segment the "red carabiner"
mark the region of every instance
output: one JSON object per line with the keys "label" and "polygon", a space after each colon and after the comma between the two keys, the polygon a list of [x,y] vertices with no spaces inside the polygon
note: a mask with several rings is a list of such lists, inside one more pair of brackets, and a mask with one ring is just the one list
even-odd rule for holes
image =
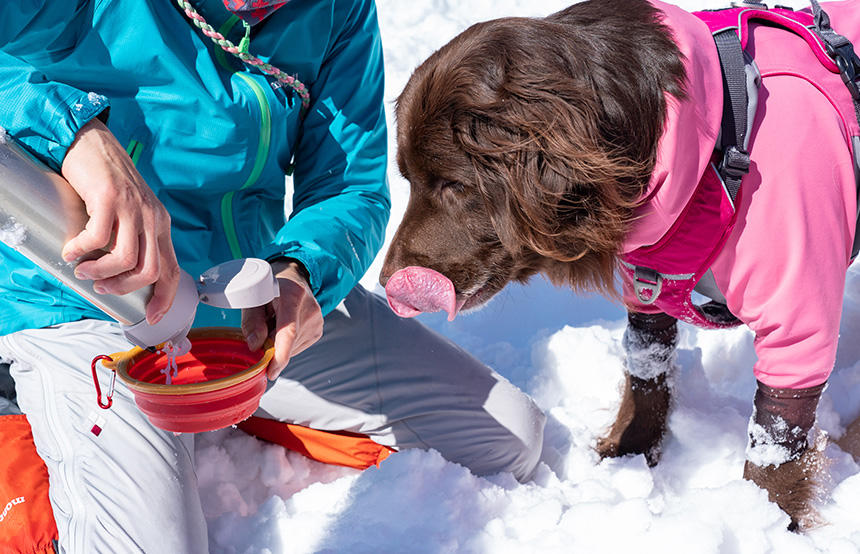
{"label": "red carabiner", "polygon": [[109,392],[106,396],[107,402],[102,404],[101,395],[101,391],[96,368],[96,363],[101,360],[113,361],[111,357],[106,355],[99,355],[94,358],[91,364],[92,374],[97,395],[97,401],[99,406],[103,409],[109,409],[112,405],[112,397],[114,392],[116,376],[116,371],[112,369],[112,374]]}

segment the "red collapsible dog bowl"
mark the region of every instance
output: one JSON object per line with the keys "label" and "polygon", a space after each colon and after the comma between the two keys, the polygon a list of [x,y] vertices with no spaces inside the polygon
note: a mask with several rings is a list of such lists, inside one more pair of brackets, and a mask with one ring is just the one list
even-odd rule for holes
{"label": "red collapsible dog bowl", "polygon": [[177,371],[170,384],[166,384],[165,370],[169,357],[162,351],[154,352],[136,347],[129,351],[113,354],[102,362],[105,367],[115,370],[120,379],[132,390],[137,406],[156,427],[173,432],[199,432],[220,429],[240,422],[253,414],[266,388],[266,368],[274,353],[273,343],[269,339],[260,351],[250,351],[240,330],[232,328],[202,328],[191,330],[188,336],[192,349],[186,354],[176,357]]}

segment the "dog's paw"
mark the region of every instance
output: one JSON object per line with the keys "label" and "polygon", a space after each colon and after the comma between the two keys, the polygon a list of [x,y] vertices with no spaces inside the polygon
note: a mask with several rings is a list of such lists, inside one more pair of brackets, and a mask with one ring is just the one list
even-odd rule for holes
{"label": "dog's paw", "polygon": [[630,454],[643,454],[649,466],[653,467],[658,463],[662,452],[661,446],[666,427],[666,422],[671,400],[670,389],[666,382],[666,375],[662,374],[653,379],[643,379],[627,374],[621,403],[616,420],[606,436],[598,440],[595,449],[601,458],[622,456]]}
{"label": "dog's paw", "polygon": [[649,437],[637,436],[633,437],[628,433],[629,427],[618,426],[617,421],[606,437],[598,439],[594,449],[602,459],[605,458],[620,457],[628,454],[633,455],[643,454],[649,467],[656,467],[662,453],[661,446],[662,433],[659,437]]}
{"label": "dog's paw", "polygon": [[815,508],[815,504],[822,494],[827,472],[827,462],[823,453],[815,448],[808,448],[799,458],[777,465],[759,466],[749,461],[745,462],[743,477],[753,482],[768,492],[769,501],[776,503],[791,519],[788,529],[793,531],[802,532],[817,528],[824,524],[824,520]]}

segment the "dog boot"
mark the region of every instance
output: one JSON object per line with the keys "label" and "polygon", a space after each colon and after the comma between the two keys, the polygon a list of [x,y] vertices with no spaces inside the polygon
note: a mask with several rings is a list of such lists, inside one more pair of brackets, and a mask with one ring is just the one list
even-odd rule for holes
{"label": "dog boot", "polygon": [[825,471],[823,454],[809,444],[808,435],[814,423],[816,408],[825,384],[805,389],[776,389],[759,382],[754,402],[754,411],[750,421],[749,430],[750,439],[743,476],[767,491],[770,501],[776,503],[791,519],[789,530],[802,530],[818,524],[818,517],[812,505],[819,492],[821,477]]}
{"label": "dog boot", "polygon": [[670,377],[675,364],[675,350],[677,339],[677,328],[676,319],[666,314],[647,314],[628,312],[628,323],[623,342],[626,352],[626,377],[618,414],[607,436],[599,440],[596,449],[600,457],[615,457],[630,454],[644,454],[648,464],[653,467],[659,461],[661,443],[665,430],[671,397]]}

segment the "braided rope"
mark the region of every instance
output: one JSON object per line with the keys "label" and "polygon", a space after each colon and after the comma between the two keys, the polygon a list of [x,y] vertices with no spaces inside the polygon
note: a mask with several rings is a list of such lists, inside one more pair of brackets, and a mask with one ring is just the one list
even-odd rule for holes
{"label": "braided rope", "polygon": [[303,109],[307,109],[310,102],[310,95],[304,84],[296,78],[286,74],[279,69],[251,54],[246,51],[247,47],[244,40],[237,46],[218,32],[210,25],[205,20],[187,0],[177,0],[177,3],[194,25],[205,35],[225,51],[235,56],[247,64],[257,67],[265,73],[274,77],[281,83],[293,89],[300,96]]}

